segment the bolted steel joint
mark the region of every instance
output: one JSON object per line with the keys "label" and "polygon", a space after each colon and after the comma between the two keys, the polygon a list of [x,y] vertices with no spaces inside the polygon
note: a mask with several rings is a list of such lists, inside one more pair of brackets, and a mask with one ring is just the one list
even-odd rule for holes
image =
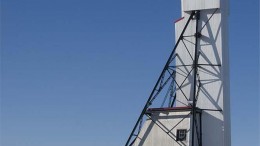
{"label": "bolted steel joint", "polygon": [[202,37],[202,34],[199,32],[195,33],[194,36],[198,38]]}

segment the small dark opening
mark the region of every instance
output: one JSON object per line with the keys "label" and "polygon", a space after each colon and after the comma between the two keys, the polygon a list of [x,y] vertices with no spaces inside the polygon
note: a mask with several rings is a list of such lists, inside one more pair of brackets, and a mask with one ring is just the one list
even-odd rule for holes
{"label": "small dark opening", "polygon": [[176,133],[177,137],[177,141],[185,141],[186,139],[187,130],[185,129],[177,129],[177,135]]}

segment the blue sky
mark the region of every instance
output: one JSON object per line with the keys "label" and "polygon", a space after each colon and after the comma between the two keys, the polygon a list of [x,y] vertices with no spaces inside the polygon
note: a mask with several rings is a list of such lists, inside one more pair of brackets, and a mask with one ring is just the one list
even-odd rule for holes
{"label": "blue sky", "polygon": [[[123,146],[140,112],[174,45],[174,21],[180,17],[180,1],[174,0],[133,0],[129,1],[119,0],[22,0],[2,0],[1,7],[1,122],[1,146]],[[248,1],[238,0],[231,0],[230,27],[231,102],[232,134],[232,146],[256,146],[259,138],[259,0]]]}

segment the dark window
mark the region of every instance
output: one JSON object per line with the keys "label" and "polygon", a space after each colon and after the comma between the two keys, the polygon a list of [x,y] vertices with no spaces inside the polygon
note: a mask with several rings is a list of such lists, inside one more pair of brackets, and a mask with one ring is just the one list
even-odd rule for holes
{"label": "dark window", "polygon": [[185,141],[186,140],[186,136],[187,130],[185,129],[177,129],[177,141]]}

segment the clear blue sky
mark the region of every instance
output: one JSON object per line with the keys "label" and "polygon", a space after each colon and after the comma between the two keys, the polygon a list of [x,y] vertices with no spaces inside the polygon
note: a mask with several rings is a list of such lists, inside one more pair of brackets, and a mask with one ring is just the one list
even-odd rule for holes
{"label": "clear blue sky", "polygon": [[[174,45],[174,21],[180,17],[180,0],[133,0],[129,1],[123,0],[2,0],[1,9],[1,124],[1,146],[122,146],[125,142],[160,72]],[[230,27],[230,42],[231,80],[232,146],[257,146],[259,135],[259,0],[231,0]]]}

